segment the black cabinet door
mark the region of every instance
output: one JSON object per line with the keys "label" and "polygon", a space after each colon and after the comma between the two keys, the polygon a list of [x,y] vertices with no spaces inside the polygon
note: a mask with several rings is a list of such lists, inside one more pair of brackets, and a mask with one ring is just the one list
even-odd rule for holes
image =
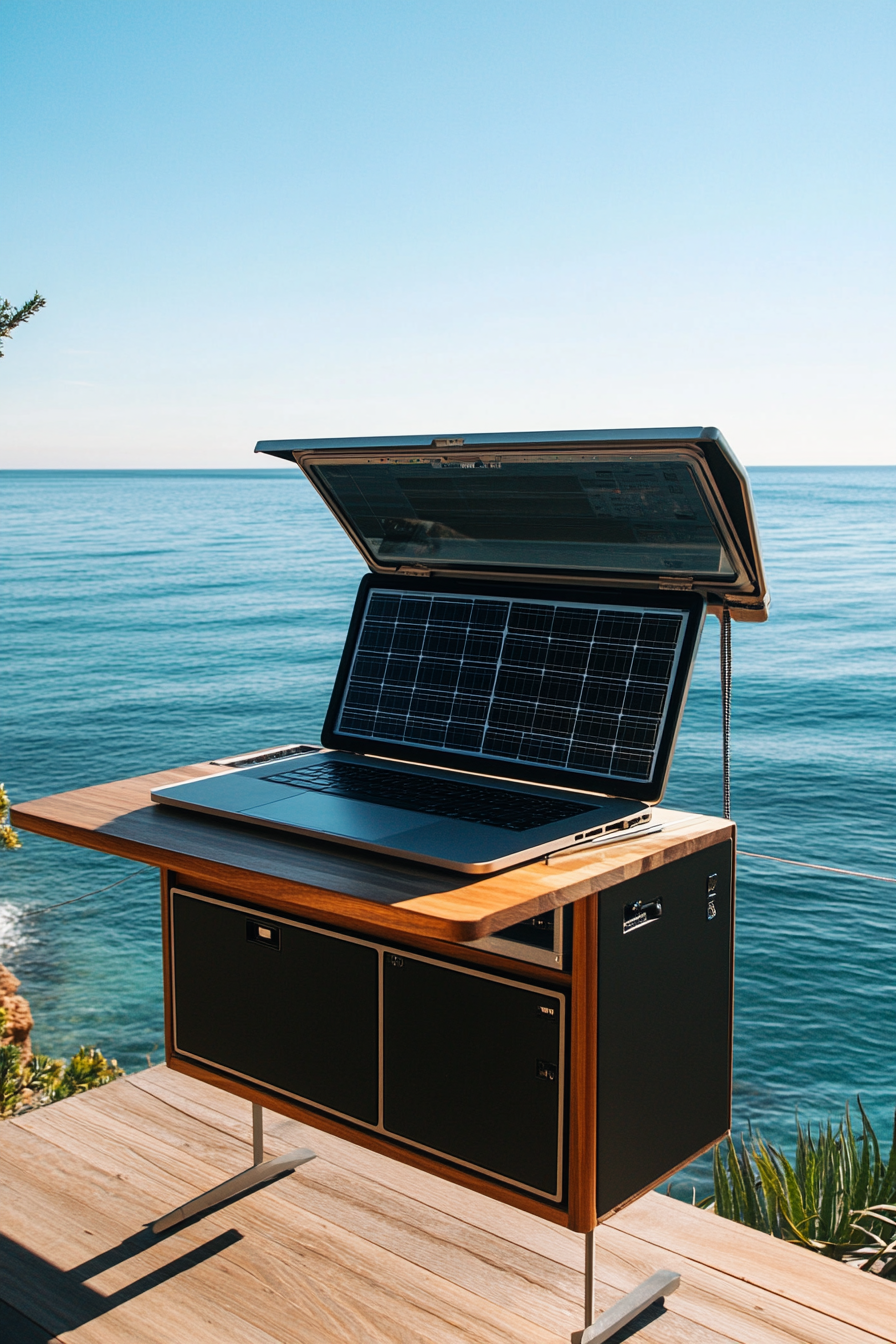
{"label": "black cabinet door", "polygon": [[252,913],[225,903],[173,892],[173,971],[175,1050],[310,1102],[375,1125],[378,1119],[378,954],[375,947]]}
{"label": "black cabinet door", "polygon": [[600,893],[598,956],[598,1213],[600,1217],[663,1177],[727,1132],[730,1111],[731,1026],[732,846],[726,841]]}
{"label": "black cabinet door", "polygon": [[413,956],[384,954],[384,1126],[387,1132],[556,1197],[560,1194],[558,1173],[562,1088],[562,1001],[559,996],[443,966]]}

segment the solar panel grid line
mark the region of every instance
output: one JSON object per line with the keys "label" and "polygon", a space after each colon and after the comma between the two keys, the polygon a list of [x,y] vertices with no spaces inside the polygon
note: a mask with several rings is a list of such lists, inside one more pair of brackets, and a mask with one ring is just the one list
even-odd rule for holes
{"label": "solar panel grid line", "polygon": [[595,608],[541,600],[409,595],[373,589],[369,595],[339,717],[339,729],[357,735],[491,756],[646,779],[652,770],[682,643],[684,613],[640,609]]}

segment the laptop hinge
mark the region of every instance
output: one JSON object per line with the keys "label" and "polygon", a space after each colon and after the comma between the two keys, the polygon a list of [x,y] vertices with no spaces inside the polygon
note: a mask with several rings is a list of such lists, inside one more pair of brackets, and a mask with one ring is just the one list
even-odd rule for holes
{"label": "laptop hinge", "polygon": [[689,591],[693,589],[694,580],[692,576],[677,576],[664,576],[659,578],[658,585],[659,590],[678,591]]}
{"label": "laptop hinge", "polygon": [[419,577],[428,577],[432,575],[432,570],[422,566],[414,565],[402,565],[396,569],[397,574],[406,575],[411,575]]}

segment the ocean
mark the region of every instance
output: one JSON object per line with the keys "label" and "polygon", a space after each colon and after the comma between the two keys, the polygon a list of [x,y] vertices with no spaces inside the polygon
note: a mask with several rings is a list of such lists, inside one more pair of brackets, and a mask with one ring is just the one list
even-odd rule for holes
{"label": "ocean", "polygon": [[[297,469],[240,471],[3,472],[1,777],[14,801],[283,742],[317,740],[363,562]],[[762,468],[751,471],[772,599],[770,621],[733,628],[732,804],[741,850],[896,877],[896,800],[892,786],[896,720],[896,468]],[[882,1139],[890,1137],[896,1093],[896,886],[741,856],[738,880],[734,1132],[753,1126],[774,1142],[792,1147],[795,1111],[804,1121],[836,1116],[859,1093]],[[125,861],[22,832],[23,849],[0,855],[0,959],[19,977],[36,1019],[35,1046],[55,1056],[96,1044],[130,1071],[164,1059],[157,873]],[[665,800],[668,805],[721,814],[718,623],[706,626]],[[672,1193],[688,1198],[710,1189],[706,1158],[673,1181]],[[103,887],[133,873],[124,885],[41,915],[42,908]]]}

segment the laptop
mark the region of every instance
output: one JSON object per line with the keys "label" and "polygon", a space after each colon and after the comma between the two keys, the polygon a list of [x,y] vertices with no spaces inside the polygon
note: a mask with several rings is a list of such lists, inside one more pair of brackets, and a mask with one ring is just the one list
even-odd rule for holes
{"label": "laptop", "polygon": [[727,607],[736,619],[765,619],[767,600],[748,481],[717,430],[691,429],[260,443],[257,450],[296,461],[367,560],[321,735],[322,746],[152,791],[152,801],[469,873],[494,872],[556,852],[645,831],[665,787],[706,612]]}

